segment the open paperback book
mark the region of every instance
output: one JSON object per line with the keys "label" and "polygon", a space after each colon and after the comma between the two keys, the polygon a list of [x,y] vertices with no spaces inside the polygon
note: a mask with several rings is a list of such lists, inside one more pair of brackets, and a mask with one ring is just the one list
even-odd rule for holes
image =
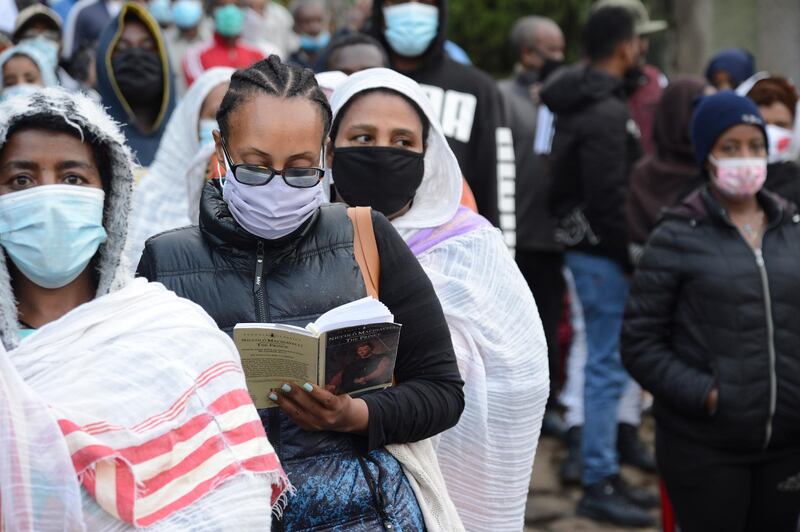
{"label": "open paperback book", "polygon": [[332,309],[304,328],[282,324],[254,323],[240,323],[233,328],[234,341],[239,351],[249,393],[257,409],[278,406],[268,399],[268,393],[286,383],[314,383],[338,395],[347,393],[353,395],[390,386],[392,382],[401,326],[393,322],[395,318],[384,304],[370,296]]}

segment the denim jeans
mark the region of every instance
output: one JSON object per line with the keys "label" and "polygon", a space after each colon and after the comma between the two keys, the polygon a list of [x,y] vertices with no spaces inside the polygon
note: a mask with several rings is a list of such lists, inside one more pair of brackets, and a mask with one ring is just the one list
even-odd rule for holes
{"label": "denim jeans", "polygon": [[583,485],[594,484],[609,476],[617,474],[619,468],[616,447],[618,405],[628,380],[628,375],[622,364],[619,351],[619,340],[629,283],[621,267],[611,259],[578,252],[566,252],[566,263],[572,274],[584,315],[588,351],[584,374],[584,423],[581,449],[583,465]]}

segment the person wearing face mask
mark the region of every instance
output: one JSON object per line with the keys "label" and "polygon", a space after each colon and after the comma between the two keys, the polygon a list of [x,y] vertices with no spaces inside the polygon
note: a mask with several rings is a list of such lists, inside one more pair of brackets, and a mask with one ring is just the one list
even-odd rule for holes
{"label": "person wearing face mask", "polygon": [[[312,72],[273,56],[246,69],[235,72],[216,117],[220,128],[214,133],[218,158],[225,171],[225,180],[211,180],[203,189],[198,226],[170,231],[148,239],[137,273],[201,305],[229,335],[237,323],[270,322],[304,326],[327,310],[364,297],[368,291],[354,254],[354,229],[344,205],[323,205],[324,145],[331,122],[331,109]],[[383,530],[463,530],[449,498],[429,438],[455,425],[464,406],[463,386],[445,318],[430,281],[405,242],[381,213],[373,212],[371,218],[380,261],[379,297],[402,326],[395,368],[395,386],[354,398],[330,392],[311,383],[288,382],[268,396],[280,407],[261,411],[262,419],[295,491],[275,526],[288,532],[313,529]],[[423,511],[434,500],[437,512]]]}
{"label": "person wearing face mask", "polygon": [[562,381],[558,347],[558,325],[561,318],[564,289],[563,274],[563,249],[554,239],[554,221],[547,204],[550,177],[547,160],[553,131],[553,114],[540,102],[539,91],[548,77],[563,64],[565,42],[561,30],[555,22],[544,17],[528,16],[518,20],[512,29],[510,39],[517,56],[516,74],[512,78],[499,82],[498,87],[504,99],[505,118],[512,131],[516,166],[516,247],[515,258],[533,293],[541,316],[548,344],[551,392],[543,427],[544,434],[560,436],[564,433],[563,423],[555,410],[559,387]]}
{"label": "person wearing face mask", "polygon": [[486,74],[475,67],[456,62],[444,52],[447,29],[447,0],[376,0],[373,5],[371,32],[384,46],[389,54],[392,68],[421,84],[431,100],[435,114],[457,158],[465,178],[475,197],[480,214],[505,231],[510,246],[514,244],[514,191],[513,160],[504,156],[512,152],[512,141],[510,131],[504,127],[501,96],[494,81]]}
{"label": "person wearing face mask", "polygon": [[638,65],[626,73],[625,84],[628,95],[628,104],[631,116],[641,132],[641,137],[640,141],[645,154],[652,154],[655,150],[653,139],[653,125],[655,113],[655,107],[661,98],[664,88],[669,84],[666,76],[656,67],[647,63],[647,56],[649,49],[650,38],[653,34],[664,31],[668,26],[667,22],[662,20],[651,20],[647,9],[641,0],[600,0],[591,5],[593,10],[616,6],[626,9],[634,17],[636,34],[640,53],[640,61]]}
{"label": "person wearing face mask", "polygon": [[[639,63],[625,73],[623,84],[625,88],[629,112],[640,133],[639,138],[644,157],[654,154],[654,126],[657,104],[662,101],[662,95],[667,83],[666,77],[655,67],[646,63],[650,35],[667,29],[666,21],[650,19],[647,9],[640,0],[600,0],[591,5],[593,11],[611,7],[623,8],[633,17],[637,43],[639,50]],[[574,333],[568,361],[567,376],[560,399],[565,409],[568,455],[561,467],[562,483],[578,482],[580,478],[580,444],[583,421],[583,379],[586,349],[585,326],[581,321],[583,313],[578,310],[580,300],[569,282],[572,313],[570,323]],[[629,378],[618,409],[618,421],[617,448],[620,462],[630,465],[647,472],[655,472],[655,459],[639,436],[641,422],[642,400],[641,389],[634,380]],[[688,116],[686,116],[684,130],[688,131]],[[669,201],[668,196],[657,200]],[[688,193],[692,188],[682,191]]]}
{"label": "person wearing face mask", "polygon": [[211,40],[213,32],[209,24],[205,24],[202,0],[176,0],[172,5],[171,13],[173,25],[164,32],[168,46],[177,96],[182,99],[187,89],[186,82],[183,72],[183,61],[187,52],[191,47]]}
{"label": "person wearing face mask", "polygon": [[294,18],[294,32],[299,36],[299,49],[288,57],[290,61],[304,67],[311,68],[315,63],[320,53],[327,47],[331,37],[329,29],[330,22],[325,3],[321,0],[294,0],[290,6],[290,10]]}
{"label": "person wearing face mask", "polygon": [[133,186],[133,157],[116,122],[87,96],[49,87],[28,98],[17,98],[0,104],[0,502],[0,519],[7,530],[128,530],[143,528],[166,530],[269,530],[271,512],[289,484],[260,424],[258,414],[248,396],[236,348],[201,308],[155,284],[131,277],[123,255]]}
{"label": "person wearing face mask", "polygon": [[215,0],[211,5],[214,27],[213,40],[192,46],[187,50],[183,59],[183,73],[185,78],[186,86],[190,86],[205,71],[214,67],[246,68],[264,58],[268,53],[264,50],[244,44],[241,38],[245,20],[245,11],[237,4],[236,0]]}
{"label": "person wearing face mask", "polygon": [[701,100],[693,115],[691,129],[695,158],[707,183],[666,214],[652,235],[634,276],[622,334],[622,353],[627,369],[655,398],[657,460],[681,531],[795,531],[800,515],[800,493],[797,474],[800,469],[800,355],[800,302],[796,296],[800,283],[800,247],[800,215],[794,205],[762,188],[767,176],[768,139],[763,119],[754,103],[727,90]]}
{"label": "person wearing face mask", "polygon": [[549,201],[557,220],[556,239],[566,247],[565,262],[575,282],[577,296],[583,308],[588,346],[583,388],[584,423],[581,436],[582,480],[584,495],[577,507],[577,514],[626,526],[648,526],[654,521],[646,510],[659,504],[654,494],[630,486],[619,474],[619,459],[617,454],[618,414],[620,399],[630,380],[619,356],[619,335],[628,288],[628,275],[632,268],[628,248],[628,233],[625,206],[630,172],[641,154],[638,129],[628,110],[623,80],[626,73],[639,64],[639,48],[634,19],[626,8],[606,7],[591,14],[584,28],[584,47],[588,62],[561,69],[546,82],[541,92],[542,101],[557,115],[550,159],[553,178]]}
{"label": "person wearing face mask", "polygon": [[16,20],[12,40],[16,44],[27,44],[39,49],[48,59],[56,71],[59,84],[69,90],[76,90],[80,88],[78,82],[74,80],[60,63],[60,55],[62,35],[62,21],[60,16],[53,10],[42,4],[33,4],[20,12]]}
{"label": "person wearing face mask", "polygon": [[766,188],[792,202],[796,205],[800,205],[800,167],[797,162],[800,151],[800,137],[796,113],[798,109],[798,94],[794,85],[785,78],[778,76],[770,76],[765,74],[763,78],[755,82],[745,95],[756,103],[765,122],[769,147]]}
{"label": "person wearing face mask", "polygon": [[189,90],[173,112],[153,162],[139,183],[135,192],[128,251],[131,266],[138,264],[146,238],[165,231],[198,223],[201,190],[207,181],[209,167],[216,171],[216,164],[208,164],[211,159],[216,160],[212,132],[217,129],[216,115],[235,69],[216,66],[202,74]]}
{"label": "person wearing face mask", "polygon": [[172,15],[172,0],[147,0],[147,6],[149,11],[152,16],[158,23],[163,31],[172,26],[173,22]]}
{"label": "person wearing face mask", "polygon": [[27,96],[42,87],[54,86],[58,84],[55,74],[48,60],[38,49],[26,44],[15,46],[4,51],[0,55],[0,97],[0,101],[6,100],[16,96]]}
{"label": "person wearing face mask", "polygon": [[124,5],[118,15],[104,31],[97,46],[97,90],[104,106],[108,108],[111,115],[123,125],[123,131],[140,164],[144,167],[151,165],[175,103],[175,94],[167,48],[159,26],[143,5],[131,2]]}
{"label": "person wearing face mask", "polygon": [[[466,530],[520,531],[523,524],[532,464],[548,392],[547,346],[533,297],[500,235],[484,218],[459,205],[462,188],[461,171],[421,86],[395,71],[380,68],[355,73],[333,93],[334,119],[328,155],[337,197],[351,206],[369,206],[385,214],[407,243],[430,278],[444,311],[465,385],[465,410],[457,426],[438,437],[437,454],[446,483]],[[474,504],[476,500],[492,504]]]}

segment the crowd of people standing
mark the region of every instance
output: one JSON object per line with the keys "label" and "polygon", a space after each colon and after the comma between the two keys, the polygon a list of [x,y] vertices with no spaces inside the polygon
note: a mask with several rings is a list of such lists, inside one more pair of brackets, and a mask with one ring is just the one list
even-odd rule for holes
{"label": "crowd of people standing", "polygon": [[[0,398],[0,525],[11,530],[105,530],[152,526],[164,530],[522,530],[539,435],[557,436],[567,449],[560,480],[583,487],[576,514],[622,526],[653,526],[659,495],[631,485],[619,471],[622,462],[660,476],[680,531],[794,531],[800,524],[800,302],[800,211],[798,92],[789,79],[757,69],[746,49],[723,50],[710,61],[705,75],[666,76],[647,61],[650,36],[667,28],[637,0],[596,0],[582,29],[582,58],[566,65],[564,36],[556,21],[532,14],[517,21],[508,35],[517,59],[513,77],[498,82],[471,64],[468,52],[447,38],[448,0],[356,0],[338,18],[325,0],[293,0],[286,8],[273,0],[68,0],[20,5],[0,0],[13,17],[0,41]],[[288,381],[268,395],[278,408],[255,409],[232,337],[239,323],[278,323],[303,327],[331,309],[366,296],[378,297],[402,326],[391,387],[361,395],[337,394],[314,383]],[[638,435],[645,411],[656,417],[655,455]],[[356,251],[370,241],[376,261],[368,268]]]}

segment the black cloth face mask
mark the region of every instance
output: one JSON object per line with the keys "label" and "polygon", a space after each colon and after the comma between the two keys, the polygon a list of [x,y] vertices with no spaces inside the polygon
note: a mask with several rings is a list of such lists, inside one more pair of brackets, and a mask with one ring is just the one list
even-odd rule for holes
{"label": "black cloth face mask", "polygon": [[148,105],[160,105],[163,89],[163,69],[160,57],[157,52],[139,48],[130,48],[114,52],[112,59],[112,67],[116,81],[123,95],[131,106]]}
{"label": "black cloth face mask", "polygon": [[337,192],[349,206],[369,206],[388,217],[401,211],[414,197],[422,181],[424,172],[424,154],[400,148],[362,146],[334,148],[332,169],[334,182]]}

